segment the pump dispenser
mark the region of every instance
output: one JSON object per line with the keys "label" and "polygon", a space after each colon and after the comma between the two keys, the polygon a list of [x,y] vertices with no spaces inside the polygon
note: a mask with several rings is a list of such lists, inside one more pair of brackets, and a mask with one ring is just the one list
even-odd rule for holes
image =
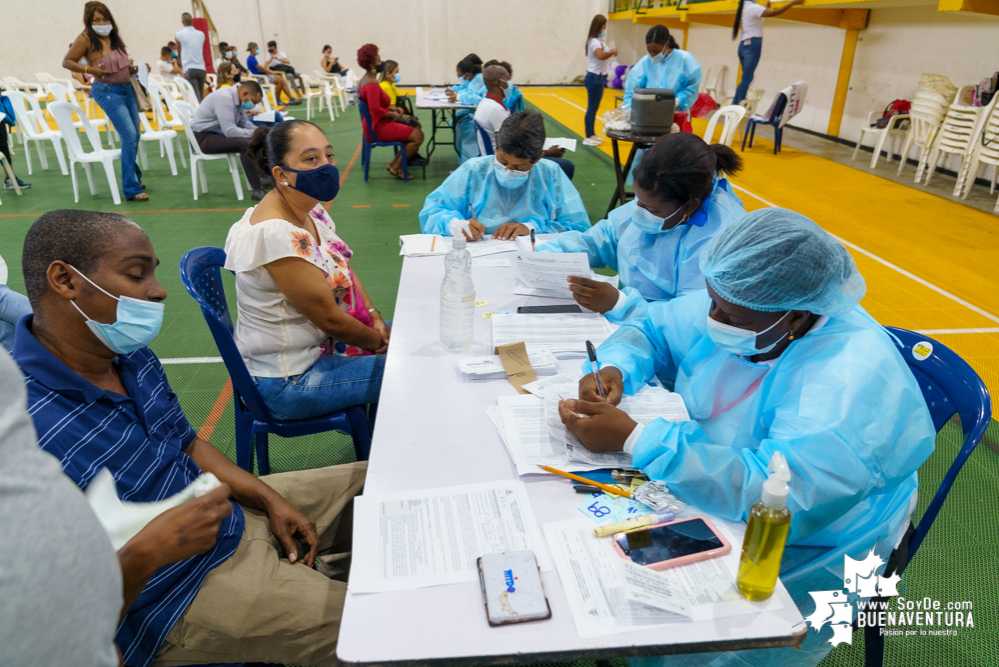
{"label": "pump dispenser", "polygon": [[792,515],[787,508],[787,500],[791,476],[785,457],[779,452],[774,452],[768,467],[771,474],[764,483],[760,501],[753,506],[750,512],[741,555],[737,579],[737,586],[742,595],[750,600],[759,601],[769,599],[775,588]]}

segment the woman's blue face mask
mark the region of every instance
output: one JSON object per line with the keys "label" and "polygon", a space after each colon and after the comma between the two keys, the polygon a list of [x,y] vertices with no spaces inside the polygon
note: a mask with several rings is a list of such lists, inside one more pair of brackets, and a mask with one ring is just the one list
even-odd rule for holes
{"label": "woman's blue face mask", "polygon": [[771,326],[761,332],[757,332],[737,327],[719,322],[708,315],[707,324],[707,333],[716,346],[732,354],[747,357],[767,353],[773,350],[779,342],[786,337],[787,333],[776,341],[762,349],[757,347],[758,337],[768,332],[784,320],[791,311],[789,310]]}
{"label": "woman's blue face mask", "polygon": [[282,165],[280,169],[297,174],[295,186],[288,185],[293,189],[319,201],[331,201],[337,196],[340,186],[340,178],[337,166],[327,163],[318,168],[310,170],[295,170]]}
{"label": "woman's blue face mask", "polygon": [[530,176],[530,170],[526,171],[513,170],[504,165],[494,156],[494,172],[500,184],[505,187],[510,189],[518,187],[524,184]]}

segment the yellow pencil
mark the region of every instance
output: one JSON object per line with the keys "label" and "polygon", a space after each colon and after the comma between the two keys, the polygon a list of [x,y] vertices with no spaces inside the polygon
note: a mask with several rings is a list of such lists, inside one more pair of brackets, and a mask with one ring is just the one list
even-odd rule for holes
{"label": "yellow pencil", "polygon": [[599,488],[605,492],[614,494],[629,498],[631,497],[631,493],[613,486],[593,481],[587,478],[563,471],[547,466],[538,466],[546,471],[563,477],[581,482]]}
{"label": "yellow pencil", "polygon": [[434,250],[436,239],[436,235],[434,235],[432,240],[431,251],[432,253]]}

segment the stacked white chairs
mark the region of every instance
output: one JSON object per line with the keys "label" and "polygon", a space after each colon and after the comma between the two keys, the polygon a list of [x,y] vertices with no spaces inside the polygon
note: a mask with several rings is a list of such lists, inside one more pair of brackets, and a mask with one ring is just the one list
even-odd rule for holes
{"label": "stacked white chairs", "polygon": [[344,77],[337,75],[332,75],[332,78],[330,78],[331,88],[334,98],[338,101],[342,112],[345,111],[350,101],[348,97],[347,88]]}
{"label": "stacked white chairs", "polygon": [[[97,194],[91,167],[92,163],[102,163],[112,194],[114,205],[120,205],[121,201],[118,184],[113,165],[114,160],[120,159],[121,151],[105,149],[102,145],[99,132],[78,105],[65,102],[53,102],[46,107],[54,117],[66,144],[69,157],[69,167],[74,193],[74,201],[79,204],[79,192],[77,176],[75,169],[77,164],[83,164],[92,196]],[[80,117],[83,131],[91,145],[91,151],[85,151],[76,128],[75,114]]]}
{"label": "stacked white chairs", "polygon": [[37,100],[32,96],[19,91],[8,91],[6,94],[14,110],[16,121],[23,134],[25,145],[25,157],[27,162],[29,175],[33,174],[33,168],[30,150],[30,143],[34,142],[42,168],[48,170],[48,164],[44,144],[48,142],[52,143],[62,175],[69,175],[62,147],[63,138],[60,131],[52,129],[48,124]]}
{"label": "stacked white chairs", "polygon": [[906,164],[910,149],[914,145],[921,147],[916,174],[913,182],[920,182],[926,169],[931,148],[937,133],[942,124],[948,108],[954,100],[957,90],[945,76],[931,74],[923,74],[910,107],[910,128],[906,136],[902,149],[899,167],[896,175],[900,175]]}
{"label": "stacked white chairs", "polygon": [[312,119],[312,109],[313,99],[317,100],[317,114],[322,112],[324,101],[330,109],[330,121],[334,120],[334,115],[332,107],[333,99],[330,82],[314,78],[304,72],[301,76],[303,84],[305,85],[305,92],[302,97],[306,102],[307,121]]}
{"label": "stacked white chairs", "polygon": [[[184,126],[178,117],[173,106],[175,99],[166,89],[151,80],[148,89],[149,97],[159,130],[172,129],[176,131],[183,130]],[[183,153],[181,150],[181,157],[183,162]],[[169,110],[169,118],[166,116]]]}
{"label": "stacked white chairs", "polygon": [[[991,103],[984,108],[985,112],[976,137],[973,138],[973,149],[966,172],[964,181],[959,184],[962,199],[966,199],[982,168],[992,166],[994,171],[993,176],[990,180],[990,194],[995,194],[996,188],[999,181],[999,95],[995,95]],[[998,197],[994,211],[999,214],[999,199]]]}
{"label": "stacked white chairs", "polygon": [[700,92],[704,92],[710,96],[715,100],[722,100],[724,93],[724,84],[728,69],[726,65],[717,65],[709,68],[702,80]]}
{"label": "stacked white chairs", "polygon": [[[38,82],[46,86],[53,83],[59,84],[76,92],[83,92],[83,87],[77,79],[69,78],[58,78],[48,73],[36,73],[36,78]],[[83,107],[87,115],[90,116],[91,112],[92,99],[84,93],[83,97],[84,101]]]}
{"label": "stacked white chairs", "polygon": [[[175,159],[173,140],[179,135],[176,131],[167,127],[159,130],[153,130],[145,112],[140,112],[139,116],[142,129],[140,136],[139,153],[142,169],[148,170],[148,162],[146,144],[150,142],[158,142],[160,149],[160,158],[167,156],[172,175],[178,175]],[[186,167],[183,151],[178,147],[181,159]]]}
{"label": "stacked white chairs", "polygon": [[991,109],[973,106],[971,102],[974,86],[966,86],[960,90],[953,104],[948,108],[940,128],[934,138],[927,162],[927,172],[924,184],[928,185],[936,169],[948,155],[956,155],[961,162],[953,195],[960,197],[963,183],[967,180],[970,159],[980,127],[980,122]]}
{"label": "stacked white chairs", "polygon": [[200,101],[192,84],[185,78],[178,76],[174,79],[173,83],[179,88],[181,95],[180,99],[186,102],[196,109],[200,105]]}
{"label": "stacked white chairs", "polygon": [[227,160],[238,200],[242,201],[244,197],[240,177],[239,166],[236,153],[207,154],[203,152],[195,137],[190,125],[195,110],[193,106],[183,101],[175,102],[177,115],[183,124],[189,147],[190,168],[194,201],[197,201],[199,196],[198,187],[199,174],[201,183],[201,189],[204,194],[208,192],[205,168],[203,163],[212,160]]}
{"label": "stacked white chairs", "polygon": [[30,95],[39,101],[45,100],[50,95],[42,83],[26,83],[15,77],[8,76],[3,79],[8,90],[18,90]]}
{"label": "stacked white chairs", "polygon": [[[895,149],[904,143],[909,130],[909,114],[897,114],[891,117],[885,127],[877,127],[876,121],[882,117],[883,111],[875,110],[869,113],[867,120],[861,127],[861,134],[853,152],[851,160],[855,160],[866,135],[872,134],[875,139],[873,147],[874,151],[869,165],[871,169],[875,168],[883,148],[887,140],[891,140],[888,146],[887,157],[889,164],[892,160]],[[904,161],[905,157],[903,154],[900,158]]]}
{"label": "stacked white chairs", "polygon": [[[740,105],[731,105],[720,108],[715,112],[710,119],[703,138],[707,144],[718,143],[728,146],[732,143],[739,125],[747,113],[746,108]],[[720,120],[723,125],[720,136],[718,141],[714,143],[713,138],[716,127]]]}
{"label": "stacked white chairs", "polygon": [[[105,127],[107,131],[109,145],[113,150],[114,146],[113,132],[107,119],[90,119],[82,109],[79,115],[79,120],[74,121],[74,127],[78,130],[84,129],[84,118],[90,127],[98,128]],[[60,84],[54,83],[48,84],[48,89],[57,102],[62,102],[78,108],[75,91]],[[65,139],[65,131],[61,126],[60,129],[64,134]]]}

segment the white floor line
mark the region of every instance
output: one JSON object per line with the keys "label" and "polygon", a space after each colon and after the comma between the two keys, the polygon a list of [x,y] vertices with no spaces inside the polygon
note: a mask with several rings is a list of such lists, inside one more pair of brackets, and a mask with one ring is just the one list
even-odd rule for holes
{"label": "white floor line", "polygon": [[999,333],[999,327],[994,328],[968,328],[946,329],[928,329],[918,330],[918,333],[929,335],[954,334],[971,334],[994,333]]}
{"label": "white floor line", "polygon": [[179,364],[197,364],[222,363],[223,359],[220,357],[187,357],[185,358],[161,358],[160,361],[162,365]]}
{"label": "white floor line", "polygon": [[[994,322],[999,323],[999,317],[992,314],[964,300],[894,264],[840,237],[832,235],[846,246],[870,258],[955,302]],[[734,188],[741,191],[763,203],[771,207],[777,206],[748,190],[733,183]],[[978,332],[971,329],[954,330],[956,331],[967,332]],[[982,333],[991,332],[982,329]],[[948,330],[938,330],[943,332]]]}
{"label": "white floor line", "polygon": [[[579,106],[554,93],[533,93],[536,95],[544,95],[554,97],[559,100],[585,113],[588,110]],[[602,119],[598,115],[595,120],[596,121],[603,125]]]}

